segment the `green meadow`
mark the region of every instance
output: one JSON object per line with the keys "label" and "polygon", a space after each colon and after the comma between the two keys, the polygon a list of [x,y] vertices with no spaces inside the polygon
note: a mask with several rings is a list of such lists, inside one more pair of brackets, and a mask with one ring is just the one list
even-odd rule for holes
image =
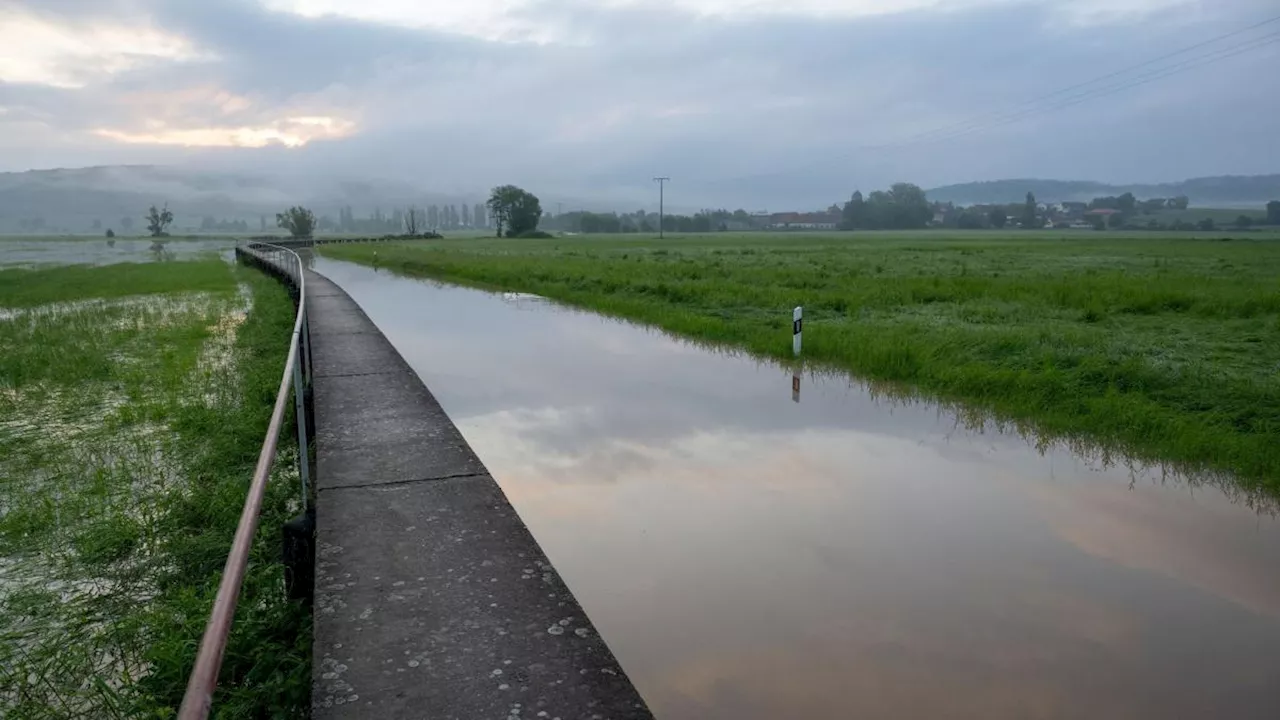
{"label": "green meadow", "polygon": [[1011,231],[998,233],[949,232],[714,234],[675,237],[581,236],[542,240],[454,239],[397,244],[324,246],[323,255],[483,288],[528,292],[653,326],[693,339],[734,347],[783,361],[791,357],[791,309],[800,304],[805,310],[804,361],[874,380],[905,384],[921,395],[963,404],[1003,421],[1012,421],[1043,438],[1067,439],[1192,471],[1231,473],[1242,486],[1280,490],[1280,240],[1273,234],[1188,234]]}

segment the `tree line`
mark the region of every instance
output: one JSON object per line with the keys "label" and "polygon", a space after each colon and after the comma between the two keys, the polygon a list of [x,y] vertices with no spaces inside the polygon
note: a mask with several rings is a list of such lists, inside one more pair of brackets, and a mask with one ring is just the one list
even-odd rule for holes
{"label": "tree line", "polygon": [[[538,232],[540,222],[558,231],[591,234],[654,232],[660,223],[665,231],[690,233],[750,229],[758,219],[743,210],[704,210],[692,215],[658,215],[642,209],[633,213],[597,213],[580,211],[544,216],[539,198],[520,187],[507,185],[494,188],[485,205],[431,206],[423,210],[413,207],[384,216],[379,208],[368,219],[356,219],[350,207],[343,207],[336,224],[326,217],[317,218],[311,210],[297,205],[277,215],[275,224],[297,237],[309,237],[317,231],[367,232],[421,237],[435,234],[433,230],[472,227],[476,223],[493,224],[499,237],[519,237],[547,234]],[[1096,198],[1089,202],[1066,202],[1042,207],[1030,191],[1019,205],[976,205],[960,208],[951,203],[931,203],[919,185],[898,182],[885,191],[875,191],[866,196],[856,190],[846,204],[829,206],[826,217],[838,217],[837,228],[847,231],[901,229],[917,229],[932,225],[965,229],[1006,228],[1011,222],[1025,229],[1068,226],[1087,217],[1096,229],[1216,230],[1215,220],[1207,217],[1193,224],[1179,219],[1167,225],[1152,217],[1145,225],[1133,222],[1136,213],[1149,214],[1165,209],[1184,210],[1190,205],[1187,197],[1155,198],[1140,201],[1130,193]],[[144,217],[150,236],[165,237],[174,218],[168,207],[151,206]],[[1264,218],[1242,214],[1231,224],[1242,229],[1258,224],[1280,225],[1280,200],[1268,202]],[[201,229],[248,231],[247,221],[217,221],[205,215]],[[132,219],[125,217],[121,224],[126,228],[132,227]],[[267,223],[264,215],[260,220],[263,230]]]}
{"label": "tree line", "polygon": [[660,218],[659,214],[641,209],[634,212],[593,212],[577,210],[559,214],[548,214],[543,221],[545,226],[556,231],[589,234],[644,233],[657,232],[660,223],[663,230],[669,232],[708,232],[751,228],[752,216],[744,210],[705,209],[693,214],[666,214]]}
{"label": "tree line", "polygon": [[843,208],[839,225],[842,230],[914,229],[926,227],[933,219],[934,213],[925,193],[920,187],[910,183],[896,183],[887,191],[875,191],[865,198],[860,191],[855,191]]}
{"label": "tree line", "polygon": [[465,204],[457,205],[430,205],[423,208],[412,206],[407,209],[395,209],[389,214],[384,214],[380,208],[376,208],[371,216],[357,219],[350,205],[340,209],[338,219],[334,221],[325,216],[319,218],[317,227],[322,231],[349,233],[379,234],[400,232],[405,226],[408,214],[412,211],[416,221],[427,230],[453,230],[488,227],[489,219],[484,203],[472,205]]}

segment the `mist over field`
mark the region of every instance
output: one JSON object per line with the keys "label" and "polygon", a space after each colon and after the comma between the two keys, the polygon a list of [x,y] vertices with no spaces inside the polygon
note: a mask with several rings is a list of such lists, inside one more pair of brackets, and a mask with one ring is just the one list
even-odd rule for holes
{"label": "mist over field", "polygon": [[[254,217],[293,202],[309,202],[317,212],[482,200],[492,186],[510,182],[535,191],[549,209],[656,210],[655,175],[672,176],[670,207],[681,212],[710,206],[762,211],[817,209],[902,180],[927,188],[1007,178],[1039,178],[1147,188],[1190,178],[1274,173],[1280,162],[1273,121],[1280,109],[1279,37],[1266,0],[1144,0],[1061,2],[1054,0],[892,0],[887,2],[671,0],[420,3],[401,0],[232,0],[194,4],[150,0],[3,0],[0,17],[0,170],[94,168],[55,174],[0,176],[0,227],[10,229],[21,215],[48,215],[48,225],[71,229],[167,200],[180,216]],[[1254,207],[1276,195],[1272,180],[1192,196],[1192,201]],[[930,196],[960,202],[1016,202],[1027,189],[992,194],[989,187]]]}

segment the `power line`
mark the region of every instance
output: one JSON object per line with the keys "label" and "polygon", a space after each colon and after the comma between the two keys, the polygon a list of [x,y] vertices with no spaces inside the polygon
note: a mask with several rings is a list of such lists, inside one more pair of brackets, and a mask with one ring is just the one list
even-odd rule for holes
{"label": "power line", "polygon": [[[1189,70],[1209,65],[1280,42],[1280,31],[1256,38],[1239,46],[1224,49],[1143,74],[1119,84],[1097,88],[1071,96],[1050,105],[996,117],[994,122],[965,128],[959,128],[949,134],[919,141],[925,143],[942,142],[1010,124],[1031,116],[1069,107],[1168,77]],[[902,146],[890,144],[884,147]]]}
{"label": "power line", "polygon": [[[849,152],[892,150],[919,144],[926,144],[946,141],[1003,126],[1040,113],[1058,110],[1162,79],[1166,77],[1235,57],[1280,42],[1280,31],[1270,33],[1158,68],[1125,80],[1119,84],[1092,88],[1045,106],[1035,107],[1038,103],[1111,79],[1119,77],[1187,53],[1280,21],[1280,14],[1236,30],[1165,54],[1140,63],[1015,104],[1002,111],[988,113],[912,136],[902,140],[852,147]],[[776,171],[750,176],[755,179],[786,175],[789,171]]]}
{"label": "power line", "polygon": [[[1094,89],[1065,99],[1049,105],[995,117],[994,122],[963,128],[958,128],[949,134],[918,141],[924,143],[941,142],[1005,125],[1027,117],[1080,104],[1084,102],[1159,80],[1189,70],[1213,64],[1275,43],[1280,40],[1280,32],[1256,39],[1236,48],[1228,48],[1215,53],[1154,71],[1131,79],[1123,83]],[[875,149],[898,147],[913,143],[905,142],[900,144],[886,144]]]}
{"label": "power line", "polygon": [[[1121,76],[1142,68],[1150,66],[1171,58],[1244,34],[1261,27],[1280,21],[1280,14],[1237,30],[1202,41],[1128,67],[1105,74],[1087,81],[1068,86],[1014,105],[1004,111],[998,111],[981,115],[946,126],[921,133],[900,142],[909,143],[935,134],[952,132],[963,126],[969,125],[1006,114],[1011,110],[1035,104],[1103,81]],[[898,144],[889,142],[890,146]]]}

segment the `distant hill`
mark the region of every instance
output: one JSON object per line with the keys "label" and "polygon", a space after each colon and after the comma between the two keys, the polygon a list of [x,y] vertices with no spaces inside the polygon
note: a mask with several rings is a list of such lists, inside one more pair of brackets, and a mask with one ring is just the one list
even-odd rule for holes
{"label": "distant hill", "polygon": [[376,207],[385,212],[414,205],[475,203],[485,199],[426,192],[410,184],[394,181],[239,173],[164,166],[107,166],[87,168],[44,170],[0,174],[0,233],[48,234],[102,232],[93,230],[95,220],[104,228],[122,232],[122,218],[131,218],[134,233],[141,232],[143,214],[150,205],[168,205],[175,215],[175,232],[198,227],[204,215],[228,221],[244,220],[257,232],[261,216],[272,226],[275,214],[295,204],[305,204],[317,213],[337,217],[339,208],[350,205],[358,216],[368,216]]}
{"label": "distant hill", "polygon": [[1187,196],[1194,207],[1260,208],[1269,201],[1280,199],[1280,174],[1251,176],[1223,176],[1196,178],[1174,183],[1119,185],[1090,181],[1070,181],[1035,179],[1015,179],[957,184],[927,190],[930,200],[955,203],[960,205],[1022,202],[1029,190],[1041,202],[1086,201],[1102,196],[1113,196],[1131,192],[1139,199]]}

